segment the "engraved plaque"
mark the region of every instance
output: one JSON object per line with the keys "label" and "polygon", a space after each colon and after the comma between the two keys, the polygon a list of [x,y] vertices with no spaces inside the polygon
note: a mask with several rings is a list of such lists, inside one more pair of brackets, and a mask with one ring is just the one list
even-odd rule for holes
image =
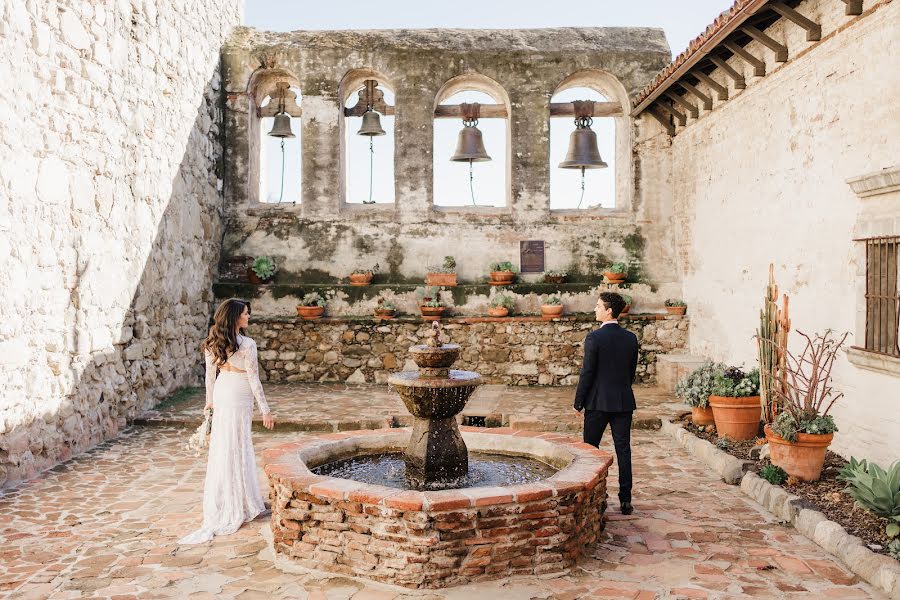
{"label": "engraved plaque", "polygon": [[539,273],[544,271],[544,241],[529,240],[527,241],[520,241],[520,271],[523,273]]}

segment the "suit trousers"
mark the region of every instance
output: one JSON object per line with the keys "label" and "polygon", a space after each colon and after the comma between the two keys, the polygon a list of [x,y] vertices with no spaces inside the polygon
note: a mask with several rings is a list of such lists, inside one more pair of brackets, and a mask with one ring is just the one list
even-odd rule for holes
{"label": "suit trousers", "polygon": [[585,410],[584,423],[583,441],[598,448],[607,425],[611,427],[619,474],[619,502],[631,502],[632,482],[632,465],[630,441],[630,437],[633,412],[612,412],[593,410]]}

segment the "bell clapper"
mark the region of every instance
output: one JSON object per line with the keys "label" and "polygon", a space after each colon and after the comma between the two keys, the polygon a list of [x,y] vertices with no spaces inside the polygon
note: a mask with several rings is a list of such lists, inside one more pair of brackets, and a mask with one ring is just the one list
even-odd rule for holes
{"label": "bell clapper", "polygon": [[585,188],[585,168],[583,165],[581,168],[581,195],[578,204],[576,208],[580,208],[582,204],[584,198]]}

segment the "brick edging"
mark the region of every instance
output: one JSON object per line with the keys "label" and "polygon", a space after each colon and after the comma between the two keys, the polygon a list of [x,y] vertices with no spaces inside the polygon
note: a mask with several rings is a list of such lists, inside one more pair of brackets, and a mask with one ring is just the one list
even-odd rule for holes
{"label": "brick edging", "polygon": [[900,600],[900,563],[887,556],[875,553],[866,547],[858,537],[850,535],[841,525],[828,519],[823,513],[804,507],[804,500],[798,496],[790,494],[783,488],[772,484],[751,472],[744,472],[745,463],[696,436],[677,424],[663,420],[661,429],[678,442],[693,456],[699,459],[719,474],[726,483],[739,485],[742,492],[785,523],[791,525],[804,536],[838,559],[853,573],[894,600]]}

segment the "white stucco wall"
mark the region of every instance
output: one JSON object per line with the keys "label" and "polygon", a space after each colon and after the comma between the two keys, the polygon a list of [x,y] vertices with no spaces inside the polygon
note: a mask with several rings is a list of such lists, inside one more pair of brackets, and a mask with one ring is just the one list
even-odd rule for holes
{"label": "white stucco wall", "polygon": [[[641,163],[670,162],[671,181],[642,181],[642,187],[669,197],[678,217],[673,220],[675,251],[683,279],[683,293],[692,317],[690,352],[735,364],[755,365],[754,335],[771,261],[781,290],[790,296],[790,314],[794,332],[851,331],[850,344],[865,345],[857,317],[864,304],[859,282],[865,270],[857,236],[876,229],[879,234],[900,234],[900,193],[859,199],[845,180],[900,163],[900,74],[895,53],[900,35],[900,2],[866,3],[867,13],[858,18],[844,15],[844,3],[836,0],[802,2],[798,10],[823,24],[822,42],[806,42],[803,30],[782,20],[766,32],[789,47],[790,62],[775,64],[772,52],[753,43],[747,48],[766,58],[768,75],[754,78],[749,67],[732,59],[732,64],[746,73],[747,89],[731,91],[731,100],[719,101],[679,130],[668,149],[656,140],[665,133],[647,114],[642,120]],[[884,465],[900,457],[900,377],[862,369],[841,356],[834,369],[834,385],[846,395],[833,409],[840,431],[831,448],[839,453],[872,459]],[[801,340],[795,333],[791,345],[796,351]]]}

